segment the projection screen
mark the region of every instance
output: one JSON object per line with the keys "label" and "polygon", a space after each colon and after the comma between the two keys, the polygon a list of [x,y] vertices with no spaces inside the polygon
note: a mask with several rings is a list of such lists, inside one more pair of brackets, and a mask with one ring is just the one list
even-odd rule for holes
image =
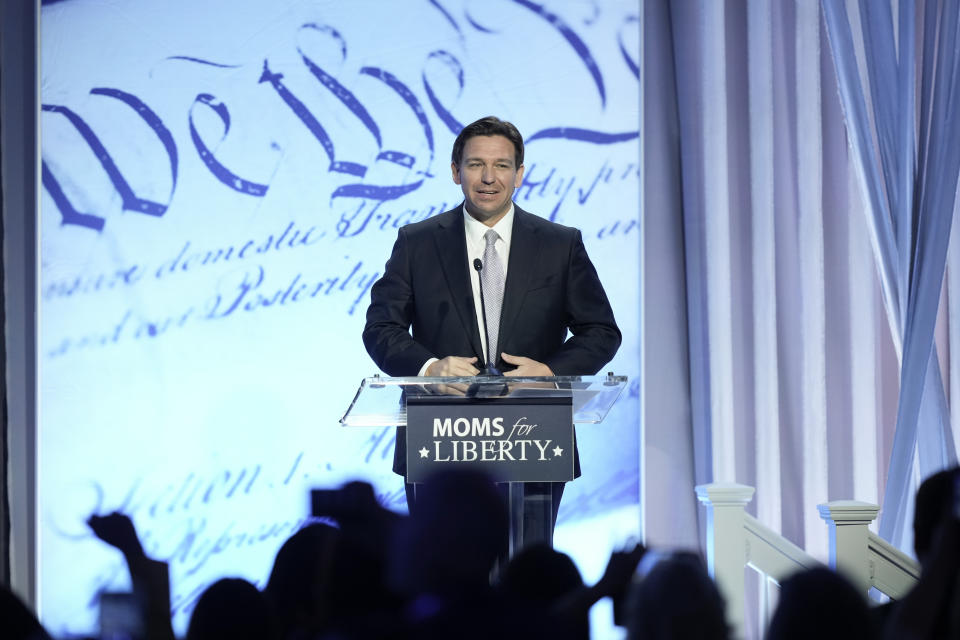
{"label": "projection screen", "polygon": [[197,596],[221,576],[242,576],[263,586],[278,546],[309,518],[308,491],[358,478],[370,481],[387,507],[405,512],[402,480],[391,473],[393,429],[344,429],[338,422],[363,377],[378,373],[359,340],[371,286],[380,274],[400,227],[455,207],[462,195],[450,176],[450,148],[461,126],[491,113],[516,124],[527,140],[525,181],[514,197],[523,209],[580,230],[610,298],[625,340],[609,370],[630,376],[631,385],[604,424],[577,427],[584,476],[567,486],[555,542],[595,579],[611,549],[639,531],[639,483],[639,9],[637,1],[423,0],[140,2],[61,0],[41,7],[41,136],[38,493],[38,584],[41,619],[54,634],[87,634],[96,628],[97,592],[129,588],[121,555],[94,538],[84,522],[93,513],[125,512],[133,518],[148,553],[170,563],[175,628],[182,633]]}

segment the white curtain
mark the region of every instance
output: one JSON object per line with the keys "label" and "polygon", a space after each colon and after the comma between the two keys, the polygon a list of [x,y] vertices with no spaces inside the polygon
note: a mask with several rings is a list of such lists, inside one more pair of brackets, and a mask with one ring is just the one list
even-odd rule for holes
{"label": "white curtain", "polygon": [[850,17],[856,8],[829,1],[822,3],[838,74],[840,94],[855,161],[867,202],[866,212],[894,341],[901,356],[901,378],[897,424],[886,485],[881,533],[886,538],[900,544],[907,529],[906,517],[914,486],[911,481],[914,452],[918,454],[920,475],[926,476],[957,461],[937,353],[933,345],[960,164],[960,115],[953,95],[960,82],[960,58],[956,50],[960,12],[957,2],[901,0],[895,9],[886,3],[860,1],[858,8],[863,54],[858,61]]}
{"label": "white curtain", "polygon": [[[910,497],[920,476],[956,459],[949,412],[960,392],[955,370],[960,337],[960,290],[948,276],[949,305],[938,306],[957,175],[948,146],[914,172],[899,194],[937,174],[940,198],[906,207],[907,222],[900,221],[890,204],[893,182],[878,182],[884,210],[871,190],[869,170],[883,173],[878,146],[888,133],[876,129],[876,109],[887,108],[891,119],[907,107],[895,88],[878,104],[879,67],[896,80],[906,65],[915,64],[918,96],[924,95],[923,70],[934,58],[891,52],[867,21],[898,14],[900,51],[913,50],[903,34],[903,13],[931,11],[941,44],[947,43],[953,3],[794,1],[716,2],[712,0],[649,0],[645,3],[644,164],[644,337],[646,485],[677,487],[677,496],[695,483],[733,481],[757,487],[750,508],[763,522],[825,561],[828,534],[815,505],[840,498],[879,503],[892,523],[910,523]],[[863,78],[866,133],[858,140],[847,101],[841,99],[837,68]],[[646,492],[647,538],[655,544],[677,536],[656,523],[677,523],[677,503],[652,498]],[[824,14],[834,12],[848,21],[852,67],[842,66]],[[666,441],[687,454],[675,467],[651,465]],[[883,532],[909,552],[909,526]],[[881,215],[888,216],[893,249],[878,241]],[[920,52],[931,34],[921,20],[915,47]],[[914,467],[916,443],[928,445],[922,467]],[[955,242],[949,259],[960,268]],[[918,388],[928,390],[920,410]],[[900,385],[902,351],[906,384]],[[937,53],[957,57],[952,46]]]}

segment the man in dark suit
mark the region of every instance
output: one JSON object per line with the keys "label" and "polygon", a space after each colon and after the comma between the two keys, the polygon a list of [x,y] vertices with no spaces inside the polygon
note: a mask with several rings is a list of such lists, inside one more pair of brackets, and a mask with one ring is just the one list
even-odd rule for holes
{"label": "man in dark suit", "polygon": [[[608,300],[577,229],[550,222],[514,206],[512,195],[523,181],[523,138],[512,124],[488,116],[465,127],[454,142],[451,167],[454,182],[462,188],[465,201],[453,210],[401,228],[383,276],[373,286],[362,341],[379,368],[391,376],[476,376],[487,361],[511,376],[594,375],[614,356],[622,338]],[[399,432],[393,470],[402,474],[405,468],[405,447]],[[481,320],[480,286],[484,293],[489,342]],[[481,258],[485,280],[471,268]]]}

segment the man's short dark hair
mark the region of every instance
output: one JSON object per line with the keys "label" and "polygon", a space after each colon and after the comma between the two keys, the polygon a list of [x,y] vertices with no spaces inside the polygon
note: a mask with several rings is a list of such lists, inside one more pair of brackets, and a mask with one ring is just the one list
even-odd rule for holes
{"label": "man's short dark hair", "polygon": [[452,153],[452,161],[455,166],[460,167],[464,148],[468,139],[478,136],[492,136],[499,135],[505,137],[513,144],[515,151],[515,168],[519,168],[523,164],[524,152],[524,145],[522,136],[517,128],[511,123],[492,116],[486,116],[464,127],[458,135],[454,143]]}

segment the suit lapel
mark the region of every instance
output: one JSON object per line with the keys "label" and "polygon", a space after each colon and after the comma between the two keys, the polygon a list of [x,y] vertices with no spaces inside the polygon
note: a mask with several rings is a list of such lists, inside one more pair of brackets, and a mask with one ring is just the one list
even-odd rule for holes
{"label": "suit lapel", "polygon": [[440,219],[434,234],[435,243],[440,265],[445,277],[449,291],[459,318],[476,356],[482,360],[482,351],[472,292],[470,273],[467,268],[467,254],[462,205]]}
{"label": "suit lapel", "polygon": [[503,340],[513,335],[518,315],[533,272],[538,262],[540,247],[540,241],[535,229],[528,221],[529,214],[515,205],[515,215],[512,233],[507,275],[505,286],[498,343],[500,352],[506,350]]}

